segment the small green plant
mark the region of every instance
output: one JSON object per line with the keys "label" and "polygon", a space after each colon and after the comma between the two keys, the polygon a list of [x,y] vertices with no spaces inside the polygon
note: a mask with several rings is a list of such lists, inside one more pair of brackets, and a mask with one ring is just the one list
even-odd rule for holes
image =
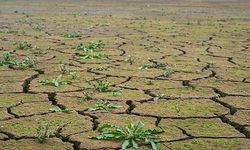
{"label": "small green plant", "polygon": [[115,97],[119,96],[123,95],[122,94],[121,90],[112,90],[112,93],[111,91],[110,95]]}
{"label": "small green plant", "polygon": [[16,66],[17,69],[25,69],[34,67],[38,62],[36,60],[32,60],[28,57],[26,57],[26,58],[20,61],[21,62],[16,62],[15,66]]}
{"label": "small green plant", "polygon": [[102,41],[100,40],[98,41],[92,41],[90,42],[86,45],[83,43],[82,42],[78,44],[75,48],[76,51],[82,51],[87,52],[97,50],[95,49],[100,48],[104,45]]}
{"label": "small green plant", "polygon": [[141,70],[153,68],[155,68],[157,66],[153,63],[147,63],[149,64],[145,64],[138,68]]}
{"label": "small green plant", "polygon": [[10,34],[13,33],[18,33],[18,31],[6,28],[7,29],[0,29],[0,33]]}
{"label": "small green plant", "polygon": [[81,35],[77,33],[65,33],[64,36],[66,38],[77,38],[81,37]]}
{"label": "small green plant", "polygon": [[102,71],[109,71],[110,69],[110,67],[108,66],[98,66],[100,67],[93,68],[93,70]]}
{"label": "small green plant", "polygon": [[92,96],[92,94],[87,92],[82,93],[84,94],[84,96],[80,98],[78,98],[79,102],[88,101],[92,99],[93,99]]}
{"label": "small green plant", "polygon": [[38,63],[36,60],[32,60],[28,57],[25,58],[20,61],[18,61],[12,58],[11,57],[9,53],[5,53],[3,54],[3,58],[0,62],[0,66],[11,66],[16,68],[17,69],[25,69],[33,67]]}
{"label": "small green plant", "polygon": [[54,108],[50,108],[49,111],[52,112],[65,112],[63,113],[76,112],[74,110],[70,110],[66,108],[52,107]]}
{"label": "small green plant", "polygon": [[49,85],[57,87],[61,85],[65,85],[73,83],[72,82],[68,80],[64,80],[60,79],[62,78],[62,75],[59,75],[56,79],[52,79],[51,81],[51,79],[47,79],[41,80],[38,82],[42,85]]}
{"label": "small green plant", "polygon": [[39,125],[37,129],[37,139],[40,143],[44,143],[47,139],[48,137],[49,139],[50,134],[49,123],[45,121],[41,121],[40,123],[39,121]]}
{"label": "small green plant", "polygon": [[73,12],[72,14],[76,19],[77,16],[81,16],[81,13],[79,12]]}
{"label": "small green plant", "polygon": [[22,50],[32,48],[32,46],[29,42],[25,41],[19,41],[14,44],[17,45],[17,48]]}
{"label": "small green plant", "polygon": [[111,83],[106,80],[97,80],[96,83],[91,84],[94,86],[95,90],[99,91],[100,92],[107,92],[110,84]]}
{"label": "small green plant", "polygon": [[163,130],[150,129],[144,130],[143,129],[144,124],[143,123],[139,121],[137,125],[134,125],[134,124],[130,122],[128,126],[124,127],[108,124],[104,124],[100,127],[98,128],[98,132],[100,132],[100,134],[90,138],[93,139],[98,139],[96,140],[109,139],[122,140],[123,142],[121,146],[122,149],[126,149],[132,147],[135,149],[137,149],[139,148],[139,144],[137,143],[141,143],[143,142],[151,144],[151,146],[153,150],[157,150],[157,143],[159,139],[159,138],[155,136],[164,132]]}
{"label": "small green plant", "polygon": [[107,58],[107,55],[106,55],[102,53],[89,53],[87,54],[77,54],[79,55],[75,56],[75,60],[90,59],[103,59]]}
{"label": "small green plant", "polygon": [[61,64],[59,65],[60,71],[62,74],[69,74],[70,72],[70,71],[67,65],[65,64]]}
{"label": "small green plant", "polygon": [[135,58],[130,55],[128,55],[128,56],[125,60],[125,62],[129,63],[131,65],[135,62]]}
{"label": "small green plant", "polygon": [[169,77],[169,76],[171,72],[172,71],[168,68],[166,66],[163,70],[163,76],[165,77]]}
{"label": "small green plant", "polygon": [[112,109],[115,109],[123,107],[118,105],[119,104],[110,103],[109,101],[105,100],[98,100],[94,105],[93,107],[86,109],[89,111],[94,111],[103,110],[108,111]]}
{"label": "small green plant", "polygon": [[12,59],[9,52],[5,52],[7,53],[3,53],[3,58],[0,62],[0,66],[4,66],[15,65],[17,64],[16,60]]}
{"label": "small green plant", "polygon": [[158,101],[160,99],[165,97],[165,94],[161,94],[157,95],[153,97],[153,101]]}
{"label": "small green plant", "polygon": [[31,54],[34,54],[36,56],[42,56],[48,53],[48,52],[45,51],[40,49],[39,47],[35,45],[36,46],[33,46],[30,50]]}

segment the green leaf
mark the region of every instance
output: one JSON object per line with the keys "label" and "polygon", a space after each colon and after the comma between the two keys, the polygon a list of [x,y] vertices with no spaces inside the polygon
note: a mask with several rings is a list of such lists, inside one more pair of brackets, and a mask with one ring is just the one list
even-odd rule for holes
{"label": "green leaf", "polygon": [[129,140],[125,140],[122,145],[122,149],[126,149],[126,148],[130,147],[130,141]]}
{"label": "green leaf", "polygon": [[137,143],[133,140],[132,141],[133,148],[138,149],[139,147]]}
{"label": "green leaf", "polygon": [[155,142],[153,140],[149,140],[150,143],[153,150],[157,150],[157,146]]}

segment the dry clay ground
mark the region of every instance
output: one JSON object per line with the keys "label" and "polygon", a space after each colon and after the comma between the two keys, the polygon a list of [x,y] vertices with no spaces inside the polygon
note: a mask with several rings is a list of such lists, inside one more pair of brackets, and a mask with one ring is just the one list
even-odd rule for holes
{"label": "dry clay ground", "polygon": [[[218,1],[106,1],[8,1],[0,0],[0,61],[4,52],[9,52],[12,58],[21,59],[27,56],[38,61],[34,67],[21,70],[14,67],[0,66],[0,150],[18,150],[35,149],[39,150],[86,149],[119,149],[122,141],[105,140],[101,141],[88,138],[97,134],[96,128],[106,123],[124,126],[130,121],[136,123],[140,120],[145,124],[145,128],[162,128],[165,132],[159,135],[162,140],[157,144],[160,150],[175,149],[228,149],[232,150],[237,149],[245,150],[250,149],[250,18],[250,3],[246,1],[230,2]],[[102,40],[105,45],[96,50],[108,56],[104,59],[89,59],[75,60],[76,53],[85,53],[80,51],[75,51],[74,47],[81,42],[86,42]],[[61,73],[59,65],[64,63],[70,71],[76,72],[76,78],[71,80],[72,84],[57,87],[39,84],[40,80],[56,78]],[[45,143],[41,144],[36,139],[38,126],[40,121],[46,121],[50,124],[51,136]],[[123,107],[106,111],[88,111],[99,99],[105,99]],[[98,92],[87,82],[95,82],[99,80],[106,80],[111,83],[107,92]],[[22,50],[13,44],[19,41],[27,41],[32,45]],[[53,107],[66,108],[74,111],[69,113],[48,111]],[[62,34],[77,32],[83,37],[75,38],[65,38]],[[84,93],[91,93],[91,100],[82,100]],[[111,94],[113,89],[122,91],[118,95]],[[151,149],[149,145],[142,145],[139,149]],[[150,68],[138,69],[145,64],[149,64]],[[166,66],[170,73],[164,76]],[[61,130],[56,135],[54,130]],[[95,69],[105,67],[110,69]],[[62,77],[69,78],[69,74]]]}

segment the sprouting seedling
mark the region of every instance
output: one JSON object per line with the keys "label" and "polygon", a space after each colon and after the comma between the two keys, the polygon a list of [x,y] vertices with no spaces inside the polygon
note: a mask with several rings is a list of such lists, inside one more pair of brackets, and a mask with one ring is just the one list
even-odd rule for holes
{"label": "sprouting seedling", "polygon": [[79,102],[87,101],[93,99],[92,96],[92,94],[87,92],[82,93],[84,94],[84,96],[80,98],[78,98]]}
{"label": "sprouting seedling", "polygon": [[45,121],[41,121],[40,123],[39,121],[39,125],[37,129],[37,139],[40,143],[44,143],[47,139],[48,137],[49,139],[50,134],[49,123]]}
{"label": "sprouting seedling", "polygon": [[0,66],[11,66],[16,68],[17,69],[24,69],[34,67],[38,62],[36,60],[32,60],[28,57],[25,58],[19,61],[12,58],[11,57],[9,53],[5,53],[3,54],[3,58],[0,62]]}
{"label": "sprouting seedling", "polygon": [[153,63],[147,63],[149,64],[144,64],[140,67],[138,68],[141,70],[153,68],[155,68],[157,66]]}
{"label": "sprouting seedling", "polygon": [[9,52],[5,52],[4,54],[3,52],[3,58],[0,62],[0,66],[4,66],[15,65],[17,64],[16,60],[12,59]]}
{"label": "sprouting seedling", "polygon": [[163,69],[163,76],[165,77],[169,77],[169,76],[171,72],[170,68],[166,67]]}
{"label": "sprouting seedling", "polygon": [[109,71],[110,69],[110,67],[108,66],[98,66],[100,67],[93,68],[93,70],[102,71]]}
{"label": "sprouting seedling", "polygon": [[42,56],[48,53],[48,52],[45,51],[40,49],[40,48],[35,45],[36,46],[33,46],[30,50],[31,54],[34,54],[36,56]]}
{"label": "sprouting seedling", "polygon": [[28,57],[26,57],[26,58],[20,61],[21,62],[16,62],[15,66],[16,66],[17,69],[22,69],[31,68],[35,66],[38,62],[36,60],[32,60]]}
{"label": "sprouting seedling", "polygon": [[157,95],[153,97],[153,101],[158,101],[160,99],[165,97],[165,94],[161,94]]}
{"label": "sprouting seedling", "polygon": [[32,48],[32,46],[29,42],[25,41],[19,41],[14,44],[17,45],[17,48],[22,50]]}
{"label": "sprouting seedling", "polygon": [[81,37],[81,35],[77,33],[65,33],[64,36],[66,38],[77,38]]}
{"label": "sprouting seedling", "polygon": [[63,113],[75,112],[75,110],[70,110],[66,108],[52,107],[54,108],[50,108],[49,111],[52,112],[65,112]]}
{"label": "sprouting seedling", "polygon": [[122,94],[121,90],[119,90],[115,89],[117,90],[112,90],[110,94],[110,95],[115,97],[119,96],[123,95]]}
{"label": "sprouting seedling", "polygon": [[18,31],[6,28],[7,29],[0,29],[0,33],[10,34],[13,33],[18,33]]}
{"label": "sprouting seedling", "polygon": [[135,58],[130,55],[128,55],[128,56],[125,60],[125,62],[129,63],[131,65],[135,62]]}
{"label": "sprouting seedling", "polygon": [[108,89],[110,84],[111,83],[106,80],[97,80],[96,83],[91,84],[94,86],[95,90],[99,91],[100,92],[106,92]]}
{"label": "sprouting seedling", "polygon": [[61,64],[59,65],[60,69],[60,72],[63,74],[69,74],[70,72],[70,71],[67,65],[65,64]]}
{"label": "sprouting seedling", "polygon": [[110,103],[109,101],[105,100],[99,100],[93,105],[95,106],[91,106],[93,107],[87,109],[87,111],[94,111],[103,110],[108,111],[112,109],[117,109],[123,107],[119,105],[114,103]]}
{"label": "sprouting seedling", "polygon": [[60,75],[55,79],[50,80],[50,79],[41,80],[38,82],[42,85],[49,85],[57,87],[61,85],[65,85],[73,83],[72,82],[68,80],[64,80],[60,79],[62,78],[62,75]]}
{"label": "sprouting seedling", "polygon": [[153,150],[157,150],[157,144],[155,144],[159,141],[160,137],[155,136],[164,132],[163,130],[151,129],[144,130],[143,127],[144,125],[140,120],[137,125],[134,124],[130,122],[128,126],[122,127],[114,125],[108,124],[104,124],[100,127],[98,128],[98,132],[100,132],[101,133],[95,136],[89,138],[94,139],[100,140],[104,139],[107,139],[122,140],[123,142],[121,146],[122,149],[126,149],[132,147],[135,149],[137,149],[139,148],[139,144],[137,143],[141,143],[143,142],[151,144],[151,146]]}
{"label": "sprouting seedling", "polygon": [[108,56],[102,53],[88,53],[86,54],[79,54],[73,58],[76,60],[89,59],[106,59],[107,57]]}
{"label": "sprouting seedling", "polygon": [[88,52],[96,50],[98,48],[100,48],[104,45],[102,41],[100,40],[98,41],[92,41],[90,42],[86,45],[83,43],[82,42],[78,44],[77,45],[75,48],[76,51],[81,51]]}

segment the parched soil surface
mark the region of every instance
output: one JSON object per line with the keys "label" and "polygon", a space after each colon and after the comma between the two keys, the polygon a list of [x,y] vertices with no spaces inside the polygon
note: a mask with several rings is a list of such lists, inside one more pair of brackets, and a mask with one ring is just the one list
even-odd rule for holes
{"label": "parched soil surface", "polygon": [[[165,132],[159,135],[162,139],[158,144],[158,150],[169,150],[195,149],[199,150],[216,149],[245,150],[250,149],[250,17],[250,3],[246,0],[223,1],[217,0],[188,0],[184,1],[166,0],[104,0],[65,1],[53,0],[34,1],[0,0],[0,61],[4,53],[10,52],[11,58],[20,59],[27,57],[39,61],[34,67],[21,70],[12,66],[0,66],[0,150],[60,150],[65,149],[84,150],[119,149],[122,141],[104,140],[95,140],[88,138],[99,133],[95,130],[103,124],[107,123],[124,126],[131,122],[142,121],[147,129],[162,128]],[[84,51],[75,51],[74,47],[81,42],[100,41],[104,42],[104,46],[95,50],[100,53],[105,54],[108,58],[98,59],[74,59]],[[38,82],[45,79],[54,79],[61,74],[60,64],[64,64],[75,75],[63,75],[63,79],[71,80],[72,84],[58,86],[42,85]],[[41,144],[37,141],[37,129],[40,121],[47,121],[50,125],[50,137],[45,143]],[[105,99],[111,103],[115,103],[123,107],[117,109],[94,111],[88,111],[99,99]],[[97,92],[91,84],[99,80],[111,82],[107,92]],[[17,41],[28,41],[32,46],[23,49],[17,48]],[[82,37],[74,38],[65,38],[64,33],[80,33]],[[69,109],[73,111],[67,113],[50,111],[51,108]],[[151,149],[150,146],[141,144],[140,149]],[[84,100],[85,93],[90,93],[91,99]],[[114,90],[121,91],[115,94]]]}

